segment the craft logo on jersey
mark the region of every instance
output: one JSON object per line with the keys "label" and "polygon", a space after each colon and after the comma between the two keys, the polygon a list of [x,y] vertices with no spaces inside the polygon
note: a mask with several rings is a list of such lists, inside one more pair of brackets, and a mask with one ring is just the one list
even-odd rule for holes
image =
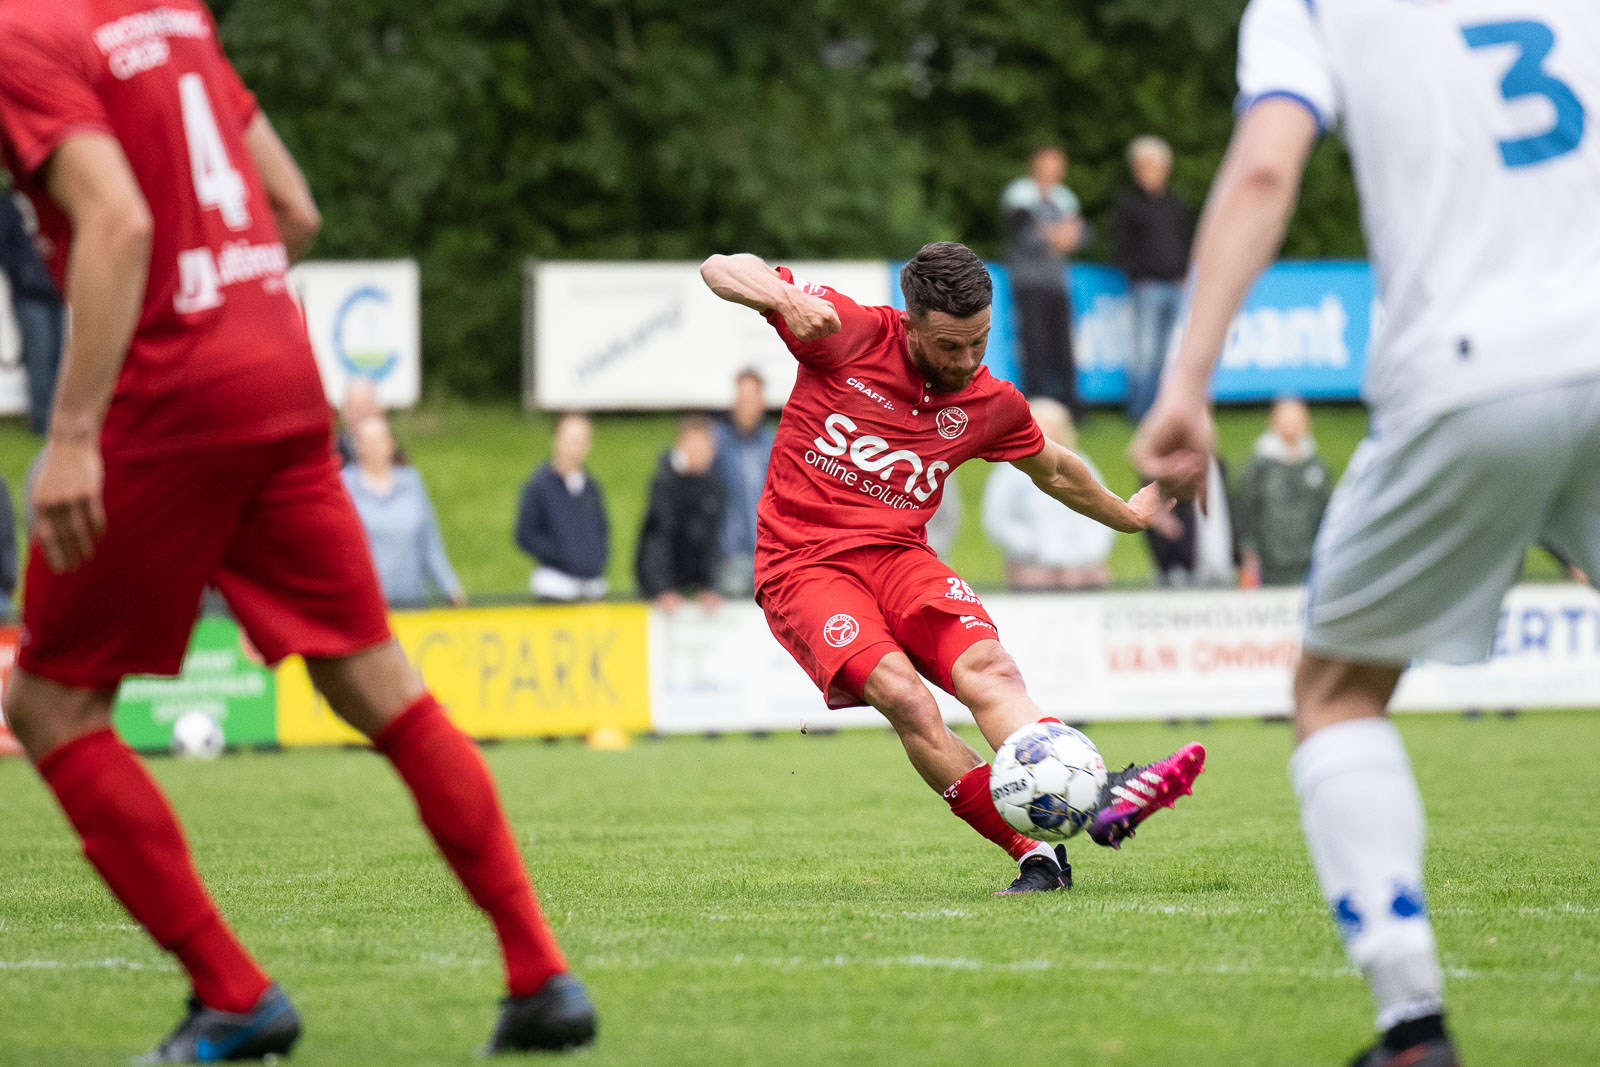
{"label": "craft logo on jersey", "polygon": [[887,410],[891,411],[896,410],[893,402],[866,383],[855,377],[847,378],[847,384],[870,399],[878,403]]}
{"label": "craft logo on jersey", "polygon": [[950,407],[940,410],[936,417],[936,424],[938,432],[944,439],[954,439],[960,436],[965,430],[968,424],[968,416],[961,407]]}
{"label": "craft logo on jersey", "polygon": [[[805,459],[808,464],[871,497],[897,509],[915,509],[923,507],[939,491],[942,477],[952,468],[942,459],[927,464],[918,453],[905,448],[892,448],[885,438],[870,433],[851,439],[858,426],[849,416],[834,412],[824,420],[825,435],[813,439],[815,448],[806,452]],[[891,481],[899,472],[903,463],[906,476],[904,482]],[[877,479],[862,476],[876,473]]]}
{"label": "craft logo on jersey", "polygon": [[830,617],[826,622],[823,629],[823,635],[828,644],[836,648],[845,647],[855,640],[859,633],[859,624],[853,616],[845,613],[839,613]]}

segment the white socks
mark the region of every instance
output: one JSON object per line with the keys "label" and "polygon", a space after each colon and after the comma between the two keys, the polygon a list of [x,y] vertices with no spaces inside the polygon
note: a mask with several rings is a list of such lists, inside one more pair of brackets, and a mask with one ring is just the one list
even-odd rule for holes
{"label": "white socks", "polygon": [[1056,856],[1052,846],[1044,843],[1040,843],[1033,849],[1019,858],[1017,862],[1019,866],[1028,859],[1035,856],[1041,856],[1050,860],[1052,863],[1057,862]]}
{"label": "white socks", "polygon": [[1376,1003],[1378,1030],[1386,1031],[1399,1023],[1442,1011],[1442,978],[1422,890],[1424,815],[1420,796],[1398,729],[1386,718],[1359,718],[1324,728],[1303,741],[1290,758],[1289,773],[1301,805],[1303,828],[1314,865],[1352,961],[1366,975]]}

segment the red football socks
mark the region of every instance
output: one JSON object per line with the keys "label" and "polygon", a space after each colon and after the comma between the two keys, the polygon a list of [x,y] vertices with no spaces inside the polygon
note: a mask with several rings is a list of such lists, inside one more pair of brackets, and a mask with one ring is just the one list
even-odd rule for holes
{"label": "red football socks", "polygon": [[39,760],[37,767],[82,840],[85,855],[120,902],[158,944],[176,955],[190,976],[196,996],[209,1007],[228,1012],[246,1012],[252,1008],[271,981],[240,944],[215,907],[197,873],[175,815],[140,761],[108,727],[57,746]]}
{"label": "red football socks", "polygon": [[504,952],[509,992],[515,997],[534,993],[550,977],[568,969],[554,936],[545,922],[488,769],[475,744],[451,723],[432,694],[425,694],[380,731],[373,743],[392,763],[414,796],[421,819],[469,895],[491,918]]}
{"label": "red football socks", "polygon": [[946,789],[943,794],[953,812],[982,836],[1000,847],[1016,860],[1038,847],[1039,843],[1018,833],[1007,824],[995,807],[989,792],[991,769],[989,763],[983,763],[971,770]]}

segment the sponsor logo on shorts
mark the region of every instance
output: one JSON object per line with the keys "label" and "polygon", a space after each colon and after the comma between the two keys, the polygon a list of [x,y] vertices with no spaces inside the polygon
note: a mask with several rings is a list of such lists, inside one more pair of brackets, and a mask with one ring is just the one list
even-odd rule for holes
{"label": "sponsor logo on shorts", "polygon": [[978,628],[986,629],[990,631],[997,632],[996,627],[991,623],[976,616],[964,615],[959,617],[960,620],[967,629]]}
{"label": "sponsor logo on shorts", "polygon": [[968,426],[968,416],[961,407],[949,407],[939,411],[936,417],[936,425],[939,435],[946,439],[954,439],[960,436]]}
{"label": "sponsor logo on shorts", "polygon": [[946,579],[950,586],[944,597],[948,599],[968,603],[981,603],[980,599],[968,583],[958,577],[952,576]]}
{"label": "sponsor logo on shorts", "polygon": [[853,642],[859,634],[859,624],[853,616],[845,613],[838,613],[828,619],[823,628],[823,635],[828,644],[836,648],[842,648]]}

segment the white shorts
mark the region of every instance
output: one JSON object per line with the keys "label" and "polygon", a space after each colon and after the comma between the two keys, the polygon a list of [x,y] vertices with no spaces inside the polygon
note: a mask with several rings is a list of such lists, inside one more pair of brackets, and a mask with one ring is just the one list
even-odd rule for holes
{"label": "white shorts", "polygon": [[1511,395],[1447,413],[1402,432],[1387,431],[1362,441],[1333,496],[1316,543],[1308,586],[1306,651],[1327,658],[1400,667],[1419,658],[1458,664],[1480,662],[1489,656],[1504,596],[1519,576],[1529,547],[1547,545],[1595,579],[1600,576],[1600,380],[1590,379]]}

